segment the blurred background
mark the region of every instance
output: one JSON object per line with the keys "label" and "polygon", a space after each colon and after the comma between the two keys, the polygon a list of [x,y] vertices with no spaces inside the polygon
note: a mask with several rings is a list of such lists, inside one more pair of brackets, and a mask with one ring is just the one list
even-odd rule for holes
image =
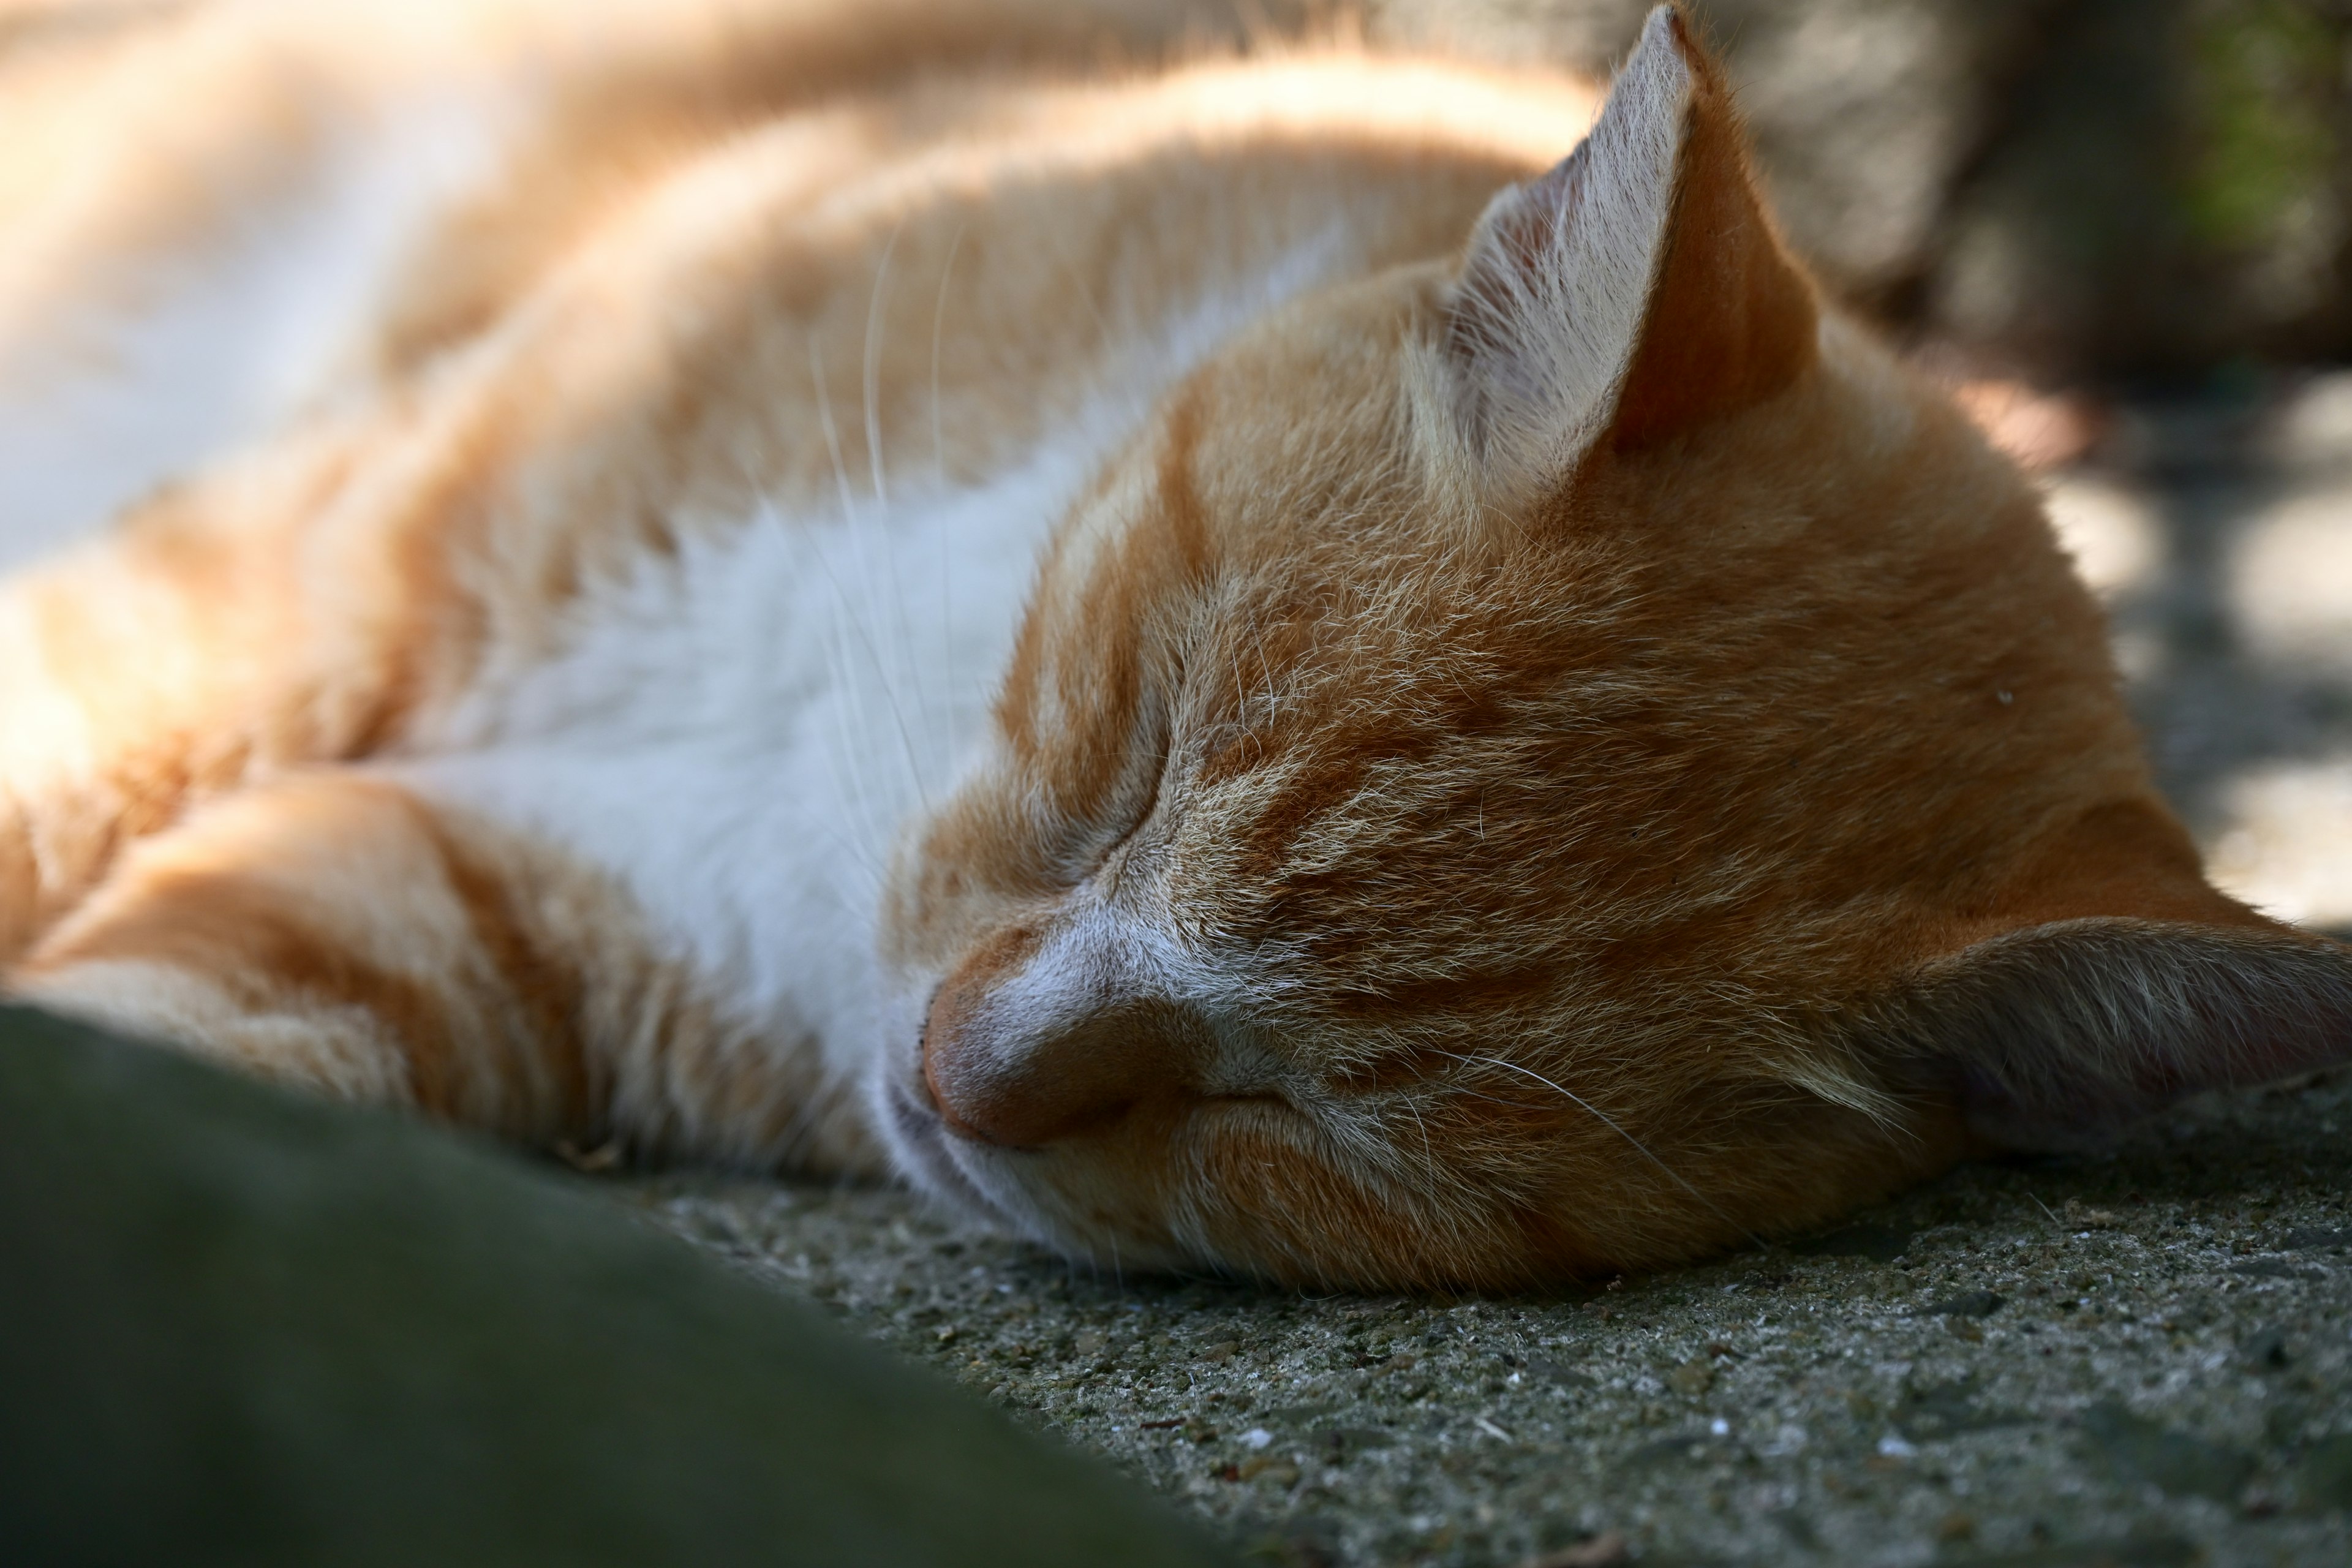
{"label": "blurred background", "polygon": [[[2247,355],[2297,363],[2345,358],[2352,340],[2352,0],[1692,0],[1735,74],[1787,227],[1832,282],[1886,322],[1962,347],[1989,363],[2042,374],[2193,378]],[[1386,36],[1508,58],[1541,55],[1603,72],[1631,47],[1646,0],[1373,0],[1374,28]]]}
{"label": "blurred background", "polygon": [[[2165,787],[2195,827],[2223,885],[2281,916],[2352,933],[2352,0],[1691,0],[1735,75],[1785,228],[1828,282],[1952,381],[2000,440],[2049,479],[2056,521],[2115,616],[2116,652]],[[1549,55],[1601,73],[1631,46],[1646,0],[1375,0],[1367,18],[1373,36],[1501,58]]]}

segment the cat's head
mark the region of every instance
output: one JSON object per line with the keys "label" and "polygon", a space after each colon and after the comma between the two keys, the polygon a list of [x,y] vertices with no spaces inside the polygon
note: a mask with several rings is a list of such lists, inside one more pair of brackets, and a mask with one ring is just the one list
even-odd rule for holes
{"label": "cat's head", "polygon": [[884,936],[908,1001],[876,1090],[899,1152],[936,1185],[1103,1265],[1207,1265],[1314,1282],[1505,1284],[1652,1265],[1817,1221],[1980,1148],[2090,1136],[2189,1089],[2288,1072],[2352,1048],[2352,966],[2341,949],[2265,921],[2207,887],[2186,834],[2155,795],[2116,688],[2098,613],[2054,542],[2034,491],[1941,398],[1820,302],[1764,215],[1722,79],[1674,12],[1658,11],[1589,141],[1553,172],[1496,197],[1455,263],[1401,270],[1301,302],[1234,341],[1172,394],[1062,527],[1021,630],[983,767],[919,826],[895,870]]}

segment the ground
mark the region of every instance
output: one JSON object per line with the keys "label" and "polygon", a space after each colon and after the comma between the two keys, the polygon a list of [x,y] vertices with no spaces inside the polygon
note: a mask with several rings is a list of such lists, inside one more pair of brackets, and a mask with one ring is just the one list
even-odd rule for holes
{"label": "ground", "polygon": [[[962,1228],[905,1194],[659,1177],[621,1189],[665,1224],[1139,1477],[1273,1561],[1308,1564],[1730,1563],[1947,1564],[2343,1564],[2352,1553],[2352,1074],[2185,1105],[2106,1153],[2055,1164],[1970,1167],[1812,1241],[1572,1296],[1463,1300],[1298,1296],[1220,1281],[1100,1279],[1023,1243]],[[2193,398],[2126,401],[2090,460],[2053,482],[2060,525],[2114,610],[2118,652],[2165,782],[2231,888],[2297,920],[2352,927],[2352,376],[2209,386]]]}

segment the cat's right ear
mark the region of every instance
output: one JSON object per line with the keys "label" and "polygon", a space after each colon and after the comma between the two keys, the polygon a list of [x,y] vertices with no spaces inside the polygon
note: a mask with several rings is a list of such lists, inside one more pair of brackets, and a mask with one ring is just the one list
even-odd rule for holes
{"label": "cat's right ear", "polygon": [[1868,1027],[1879,1047],[1928,1067],[1930,1081],[1946,1078],[1972,1131],[1996,1147],[2058,1152],[2100,1145],[2130,1122],[2190,1094],[2264,1084],[2352,1061],[2352,948],[2294,931],[2107,918],[2057,922],[1990,939],[1925,967],[1881,1007]]}
{"label": "cat's right ear", "polygon": [[2043,841],[2001,893],[1938,934],[1940,947],[1868,1008],[1855,1033],[1869,1050],[1923,1076],[1917,1088],[1948,1089],[1976,1134],[2012,1150],[2095,1146],[2136,1119],[2191,1093],[2252,1086],[2352,1061],[2352,947],[2268,920],[2209,886],[2187,833],[2163,807],[2145,799],[2113,803],[2086,813],[2068,830]]}
{"label": "cat's right ear", "polygon": [[1545,175],[1499,195],[1480,219],[1450,303],[1446,345],[1459,423],[1493,489],[1525,495],[1553,489],[1592,451],[1650,447],[1781,391],[1813,361],[1819,317],[1812,288],[1773,229],[1756,188],[1746,142],[1719,68],[1698,44],[1676,6],[1655,9],[1586,142]]}

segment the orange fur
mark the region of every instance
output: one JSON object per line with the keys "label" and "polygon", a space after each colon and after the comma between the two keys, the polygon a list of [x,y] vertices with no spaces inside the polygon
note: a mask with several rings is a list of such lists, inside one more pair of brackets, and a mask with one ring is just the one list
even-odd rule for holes
{"label": "orange fur", "polygon": [[[291,5],[220,0],[57,65],[181,96],[162,118],[102,128],[64,95],[28,95],[49,135],[97,137],[105,172],[84,200],[0,165],[0,381],[141,268],[206,247],[278,195],[335,124],[320,90],[382,106],[463,78],[524,106],[499,132],[487,181],[422,218],[326,391],[256,440],[235,442],[0,597],[0,948],[16,993],[339,1094],[401,1101],[534,1142],[614,1139],[646,1153],[908,1173],[1082,1256],[1328,1282],[1505,1285],[1657,1265],[1821,1220],[1993,1143],[2085,1136],[2190,1088],[2273,1076],[2352,1048],[2352,961],[2214,893],[2141,762],[2091,601],[2054,544],[2033,491],[1945,399],[1820,300],[1759,203],[1727,89],[1681,19],[1662,11],[1581,153],[1591,98],[1560,79],[1210,32],[1185,6],[961,5],[916,28],[886,5],[603,0],[611,28],[573,33],[569,5],[356,6],[331,26]],[[1314,280],[1251,308],[1128,417],[1051,530],[980,741],[956,784],[906,823],[877,901],[877,1032],[849,1043],[747,1001],[736,965],[697,960],[642,891],[646,868],[436,792],[436,766],[536,742],[513,695],[589,645],[618,594],[732,546],[757,508],[898,526],[892,491],[976,492],[1088,420],[1138,355],[1309,262]]]}

